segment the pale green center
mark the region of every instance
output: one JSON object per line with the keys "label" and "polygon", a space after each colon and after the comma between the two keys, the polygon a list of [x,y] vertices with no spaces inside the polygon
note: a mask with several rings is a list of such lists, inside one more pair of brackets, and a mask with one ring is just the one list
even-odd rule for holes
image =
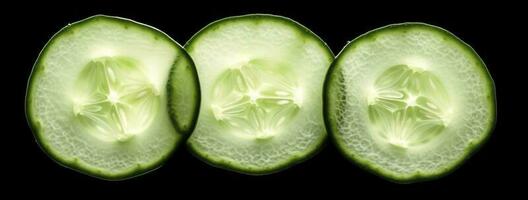
{"label": "pale green center", "polygon": [[385,70],[376,80],[373,86],[368,89],[368,105],[369,119],[376,134],[386,142],[396,147],[404,149],[421,145],[430,142],[445,130],[449,123],[450,114],[448,94],[442,82],[432,73],[415,67],[411,67],[404,65],[397,65]]}
{"label": "pale green center", "polygon": [[159,97],[159,90],[152,85],[141,69],[140,63],[133,59],[126,57],[103,57],[92,60],[88,63],[81,72],[78,77],[75,86],[75,91],[73,112],[78,122],[97,138],[108,141],[123,141],[139,133],[149,126],[158,110],[160,98]]}
{"label": "pale green center", "polygon": [[285,125],[294,117],[301,107],[303,102],[303,92],[297,85],[296,81],[286,67],[282,67],[278,64],[257,60],[253,60],[248,62],[240,64],[222,73],[218,79],[213,90],[213,97],[209,108],[216,120],[220,123],[231,129],[240,136],[259,139],[264,139],[273,137],[281,127]]}

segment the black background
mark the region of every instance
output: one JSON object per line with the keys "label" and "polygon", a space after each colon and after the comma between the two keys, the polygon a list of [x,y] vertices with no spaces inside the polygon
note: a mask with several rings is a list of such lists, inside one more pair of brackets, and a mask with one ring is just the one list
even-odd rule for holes
{"label": "black background", "polygon": [[[20,3],[3,6],[2,28],[5,54],[2,70],[4,91],[2,100],[6,101],[3,115],[5,126],[10,128],[2,132],[2,166],[7,168],[4,172],[2,180],[8,187],[2,187],[13,192],[17,188],[25,189],[21,194],[64,194],[69,191],[79,194],[133,194],[140,193],[182,195],[186,194],[199,195],[239,194],[243,192],[253,192],[249,197],[282,192],[311,195],[322,192],[327,194],[352,196],[361,193],[367,193],[375,196],[402,193],[425,193],[429,195],[443,194],[455,197],[460,193],[466,193],[471,195],[499,193],[506,195],[525,186],[522,181],[525,176],[522,137],[527,131],[515,127],[522,119],[519,94],[525,91],[525,79],[520,78],[521,72],[526,65],[522,55],[522,29],[527,23],[520,17],[524,14],[519,5],[463,4],[459,2],[401,2],[388,4],[379,2],[347,3],[335,3],[327,1],[286,3],[278,1],[256,2],[237,1],[226,3],[212,3],[196,1],[165,3],[149,1],[137,2],[121,2],[91,1],[83,3]],[[27,81],[33,64],[41,49],[52,35],[65,25],[96,14],[114,15],[132,19],[155,27],[165,32],[182,45],[195,33],[210,22],[229,16],[252,13],[266,13],[286,16],[303,24],[321,37],[330,47],[335,54],[350,40],[372,29],[389,24],[411,21],[425,22],[442,27],[450,31],[472,46],[484,60],[495,82],[497,90],[498,118],[495,130],[488,142],[482,148],[454,173],[433,181],[404,185],[389,182],[359,168],[342,157],[331,143],[312,159],[279,173],[265,176],[247,176],[214,168],[200,161],[181,148],[158,170],[130,180],[115,182],[104,181],[81,174],[58,165],[38,147],[27,124],[24,113],[24,99]]]}

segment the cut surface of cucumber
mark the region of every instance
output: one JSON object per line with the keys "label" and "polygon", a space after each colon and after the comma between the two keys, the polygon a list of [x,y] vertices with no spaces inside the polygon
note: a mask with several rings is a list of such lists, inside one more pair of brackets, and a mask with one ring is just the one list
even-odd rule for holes
{"label": "cut surface of cucumber", "polygon": [[[101,15],[97,15],[69,25],[58,32],[45,46],[35,64],[28,85],[26,100],[26,114],[37,141],[45,152],[59,163],[69,168],[103,179],[116,180],[129,178],[146,172],[159,166],[175,148],[188,129],[175,130],[172,124],[183,124],[187,128],[192,121],[193,112],[178,113],[172,114],[181,116],[172,122],[168,112],[167,83],[172,66],[173,77],[185,76],[185,78],[171,78],[174,89],[183,86],[198,93],[198,86],[186,82],[179,84],[177,80],[192,80],[196,82],[196,74],[187,68],[193,68],[192,62],[183,49],[169,37],[155,28],[126,19]],[[182,101],[200,101],[195,96],[189,95],[186,100],[177,95],[171,101],[175,104]],[[196,110],[196,103],[187,105],[191,111]]]}
{"label": "cut surface of cucumber", "polygon": [[193,153],[209,164],[245,174],[267,174],[276,172],[308,158],[321,146],[326,135],[322,113],[322,92],[325,73],[333,59],[333,54],[323,41],[303,26],[289,19],[278,16],[257,14],[226,18],[210,24],[195,35],[185,46],[196,65],[200,80],[202,100],[196,128],[188,141],[188,145]]}
{"label": "cut surface of cucumber", "polygon": [[337,57],[330,69],[325,82],[325,121],[339,149],[350,159],[370,171],[387,179],[398,182],[413,182],[435,178],[452,171],[483,143],[494,127],[495,119],[495,97],[494,84],[484,63],[472,48],[444,29],[421,23],[406,23],[391,25],[371,31],[350,42]]}

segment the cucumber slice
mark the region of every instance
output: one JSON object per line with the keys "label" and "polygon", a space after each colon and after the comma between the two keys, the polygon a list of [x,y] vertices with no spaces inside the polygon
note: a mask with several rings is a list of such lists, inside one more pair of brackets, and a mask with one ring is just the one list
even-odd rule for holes
{"label": "cucumber slice", "polygon": [[349,43],[336,58],[328,74],[325,84],[325,121],[337,145],[348,158],[376,174],[396,182],[413,182],[435,178],[452,171],[484,142],[492,130],[496,119],[494,83],[482,60],[472,48],[447,31],[438,27],[420,23],[405,23],[386,26],[367,33]]}
{"label": "cucumber slice", "polygon": [[308,158],[322,145],[326,135],[322,113],[322,92],[325,73],[334,57],[331,51],[320,38],[303,26],[287,18],[270,15],[255,14],[242,16],[231,17],[214,22],[200,31],[184,46],[196,64],[201,86],[202,102],[196,128],[187,143],[192,153],[211,165],[246,174],[267,174],[276,172]]}
{"label": "cucumber slice", "polygon": [[[182,47],[162,32],[152,27],[126,19],[101,15],[97,15],[69,25],[58,32],[46,45],[35,63],[28,85],[26,100],[26,114],[37,141],[45,152],[59,163],[67,167],[102,179],[117,180],[128,178],[144,173],[157,167],[169,156],[188,129],[174,129],[168,113],[166,84],[173,65],[172,85],[177,85],[177,81],[197,79],[196,75],[187,69],[193,68],[192,62]],[[176,119],[174,124],[182,124],[188,128],[193,112],[181,113],[181,123]],[[198,101],[198,97],[190,95],[188,99],[174,98],[172,102],[185,101]],[[195,84],[182,83],[189,90],[199,91]],[[195,111],[195,104],[189,104],[187,108],[178,110]],[[186,78],[173,78],[182,76]]]}

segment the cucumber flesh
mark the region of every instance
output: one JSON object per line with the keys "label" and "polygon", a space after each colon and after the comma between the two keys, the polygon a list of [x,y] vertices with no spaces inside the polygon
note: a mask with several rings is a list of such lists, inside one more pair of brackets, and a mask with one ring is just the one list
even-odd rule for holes
{"label": "cucumber flesh", "polygon": [[155,115],[151,114],[159,112],[160,91],[153,85],[150,82],[140,69],[139,62],[129,57],[117,57],[104,57],[96,58],[90,61],[79,74],[74,88],[73,112],[79,125],[88,130],[93,136],[105,141],[125,141],[133,137],[133,135],[142,133],[151,123]]}
{"label": "cucumber flesh", "polygon": [[452,34],[441,28],[421,23],[405,23],[386,26],[367,33],[350,42],[337,57],[330,68],[325,84],[325,119],[327,126],[340,150],[351,160],[380,176],[396,182],[412,182],[436,178],[451,172],[482,144],[489,135],[495,123],[495,94],[493,82],[483,62],[473,49]]}
{"label": "cucumber flesh", "polygon": [[[130,20],[116,17],[97,15],[69,25],[57,33],[45,46],[35,64],[28,85],[26,100],[26,115],[38,142],[44,151],[60,164],[86,174],[103,179],[118,180],[129,178],[159,167],[182,139],[186,131],[175,130],[168,112],[166,87],[171,67],[178,63],[192,63],[184,50],[168,36],[156,29]],[[194,73],[179,73],[174,76],[192,76],[186,79],[197,79]],[[190,113],[177,113],[184,118],[189,118]],[[190,96],[188,101],[195,101],[200,99]],[[198,87],[190,88],[190,90],[198,91]]]}
{"label": "cucumber flesh", "polygon": [[188,145],[193,153],[211,165],[246,174],[267,174],[279,171],[308,158],[316,152],[322,144],[326,135],[322,113],[322,87],[325,74],[333,58],[331,51],[317,36],[304,27],[289,19],[271,15],[247,15],[223,19],[209,25],[194,36],[185,46],[196,64],[201,86],[202,102],[196,128],[188,141]]}

